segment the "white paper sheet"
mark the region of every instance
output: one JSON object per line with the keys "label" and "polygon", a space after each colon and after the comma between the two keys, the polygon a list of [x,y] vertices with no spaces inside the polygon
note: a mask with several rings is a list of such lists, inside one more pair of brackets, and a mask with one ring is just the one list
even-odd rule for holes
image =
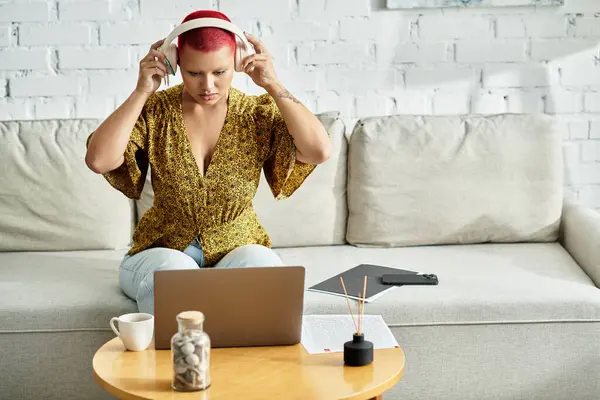
{"label": "white paper sheet", "polygon": [[[343,352],[344,342],[351,341],[356,329],[351,316],[349,315],[303,315],[301,343],[305,348],[309,354],[318,354],[336,352]],[[381,315],[364,315],[363,318],[361,332],[364,333],[365,339],[373,343],[374,349],[393,348],[399,346],[391,331],[384,321]]]}
{"label": "white paper sheet", "polygon": [[[348,294],[347,296],[343,293],[337,293],[319,290],[309,288],[308,291],[310,291],[327,294],[347,298],[359,301],[358,295],[354,295]],[[375,295],[368,297],[365,299],[365,303],[370,303],[386,293],[397,288],[397,286],[390,286],[390,288],[380,292]]]}

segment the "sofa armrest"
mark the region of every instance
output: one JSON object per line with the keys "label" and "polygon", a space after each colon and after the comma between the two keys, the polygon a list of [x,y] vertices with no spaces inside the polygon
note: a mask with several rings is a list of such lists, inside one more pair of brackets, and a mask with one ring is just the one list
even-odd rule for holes
{"label": "sofa armrest", "polygon": [[563,208],[560,239],[562,245],[593,281],[597,287],[600,287],[600,213],[581,205],[566,201]]}

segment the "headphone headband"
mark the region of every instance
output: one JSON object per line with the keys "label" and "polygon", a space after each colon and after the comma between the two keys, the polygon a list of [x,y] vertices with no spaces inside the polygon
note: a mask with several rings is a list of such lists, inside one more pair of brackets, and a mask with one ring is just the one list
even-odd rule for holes
{"label": "headphone headband", "polygon": [[240,38],[240,39],[247,48],[251,48],[247,39],[241,30],[237,26],[230,22],[219,18],[199,18],[190,20],[183,23],[176,27],[166,38],[160,49],[166,49],[173,40],[178,36],[187,31],[198,28],[209,27],[221,28],[233,33]]}
{"label": "headphone headband", "polygon": [[241,71],[241,63],[243,59],[253,48],[241,30],[237,26],[230,22],[219,18],[197,18],[183,23],[176,27],[165,39],[163,43],[157,50],[161,52],[167,57],[165,62],[168,67],[169,71],[165,77],[168,86],[169,83],[168,74],[175,75],[177,68],[177,46],[171,43],[176,37],[187,31],[198,28],[209,27],[219,28],[231,32],[237,36],[234,62],[236,71]]}

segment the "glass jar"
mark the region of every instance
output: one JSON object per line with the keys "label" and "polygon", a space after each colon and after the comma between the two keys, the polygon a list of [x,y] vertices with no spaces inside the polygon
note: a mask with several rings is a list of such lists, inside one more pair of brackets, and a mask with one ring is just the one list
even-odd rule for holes
{"label": "glass jar", "polygon": [[171,347],[173,366],[172,388],[177,391],[185,392],[202,390],[210,387],[210,375],[209,371],[210,363],[210,338],[203,330],[204,314],[197,311],[186,311],[178,314],[176,318],[178,326],[178,332],[171,338]]}

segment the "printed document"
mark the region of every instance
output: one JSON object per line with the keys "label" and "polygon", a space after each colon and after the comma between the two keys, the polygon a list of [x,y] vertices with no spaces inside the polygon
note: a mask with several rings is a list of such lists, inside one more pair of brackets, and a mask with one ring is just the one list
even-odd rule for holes
{"label": "printed document", "polygon": [[[301,342],[309,354],[318,354],[336,352],[343,352],[344,342],[351,341],[356,330],[354,323],[351,315],[304,315],[302,323],[302,333]],[[372,342],[375,349],[393,348],[399,346],[391,331],[383,319],[381,315],[364,315],[361,328],[361,333],[365,335],[365,340]]]}

